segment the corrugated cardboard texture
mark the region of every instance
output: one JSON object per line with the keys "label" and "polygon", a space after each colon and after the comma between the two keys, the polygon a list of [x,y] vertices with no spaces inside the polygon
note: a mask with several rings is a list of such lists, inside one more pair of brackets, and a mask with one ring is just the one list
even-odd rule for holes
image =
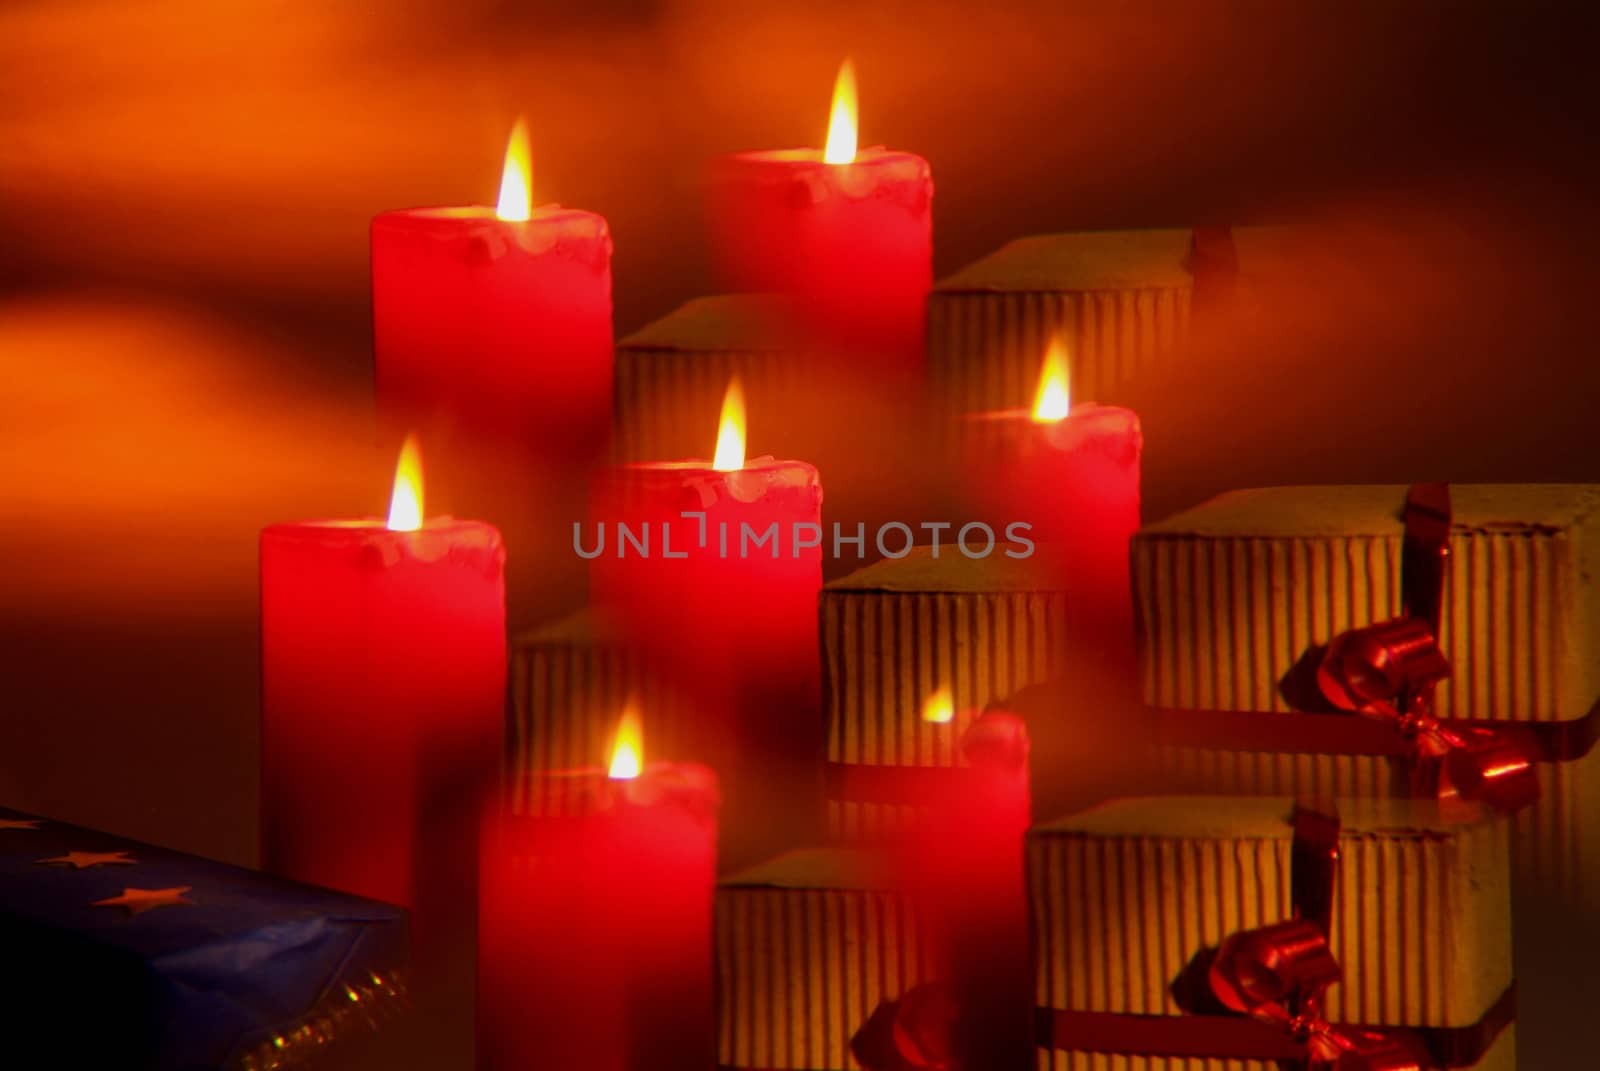
{"label": "corrugated cardboard texture", "polygon": [[772,295],[726,295],[696,299],[618,343],[615,354],[615,456],[618,461],[670,460],[713,456],[721,403],[730,380],[738,375],[745,393],[752,429],[770,428],[774,423],[773,414],[805,379],[807,365],[795,355],[798,337],[783,300]]}
{"label": "corrugated cardboard texture", "polygon": [[[964,731],[987,705],[1062,670],[1068,600],[1062,591],[1039,590],[1038,575],[1051,575],[1043,545],[1033,558],[1019,561],[998,556],[969,561],[953,548],[942,548],[938,560],[925,547],[900,560],[882,561],[825,586],[820,604],[829,762],[906,766],[953,766],[965,764],[958,747]],[[851,837],[887,832],[901,825],[906,809],[878,804],[829,801],[829,829],[833,835]],[[951,690],[956,717],[949,723],[929,723],[922,717],[929,700],[941,689]]]}
{"label": "corrugated cardboard texture", "polygon": [[536,774],[607,765],[615,732],[626,705],[633,699],[641,719],[647,755],[656,758],[685,758],[678,745],[682,732],[681,702],[616,641],[610,629],[593,611],[586,610],[512,638],[509,669],[510,687],[507,784],[508,806],[513,814],[543,815],[573,813],[578,801],[569,798],[561,780],[541,780]]}
{"label": "corrugated cardboard texture", "polygon": [[851,1071],[860,1067],[849,1050],[850,1039],[884,1001],[897,998],[914,985],[940,977],[939,940],[908,897],[889,890],[870,855],[850,851],[812,850],[791,853],[720,882],[716,896],[715,943],[718,999],[718,1059],[722,1067],[806,1071]]}
{"label": "corrugated cardboard texture", "polygon": [[[1291,800],[1280,798],[1168,798],[1115,801],[1085,814],[1039,827],[1028,835],[1028,859],[1038,1004],[1051,1008],[1157,1015],[1182,1015],[1169,987],[1196,954],[1234,932],[1290,918]],[[1331,1020],[1395,1026],[1463,1026],[1478,1022],[1512,981],[1507,822],[1475,807],[1453,820],[1432,802],[1341,800],[1337,806],[1343,825],[1331,941],[1345,978],[1329,990],[1326,1011]],[[1040,1051],[1040,1068],[1205,1071],[1225,1065],[1198,1059],[1156,1059]],[[1509,1030],[1478,1066],[1506,1071],[1516,1066]],[[1226,1061],[1227,1068],[1272,1068],[1252,1061]]]}
{"label": "corrugated cardboard texture", "polygon": [[1175,353],[1188,340],[1193,282],[1188,266],[1192,232],[1184,229],[1046,235],[1015,241],[937,284],[929,298],[928,360],[936,395],[952,415],[1032,406],[1039,372],[1049,343],[1059,335],[1067,341],[1075,400],[1115,401],[1118,388]]}
{"label": "corrugated cardboard texture", "polygon": [[[1349,628],[1387,619],[1400,611],[1400,554],[1405,486],[1276,488],[1233,492],[1141,531],[1133,546],[1135,596],[1140,617],[1143,683],[1146,699],[1162,707],[1287,711],[1277,683],[1305,650]],[[1459,485],[1451,488],[1454,517],[1440,641],[1456,672],[1437,694],[1441,716],[1518,720],[1578,718],[1600,694],[1600,588],[1595,585],[1594,515],[1600,508],[1600,487],[1587,485]],[[1593,753],[1580,762],[1541,765],[1542,797],[1518,816],[1519,854],[1538,874],[1565,885],[1584,881],[1600,860],[1600,833],[1591,817],[1600,806],[1600,767]],[[1188,750],[1175,757],[1185,785],[1224,792],[1387,794],[1392,786],[1386,759]]]}

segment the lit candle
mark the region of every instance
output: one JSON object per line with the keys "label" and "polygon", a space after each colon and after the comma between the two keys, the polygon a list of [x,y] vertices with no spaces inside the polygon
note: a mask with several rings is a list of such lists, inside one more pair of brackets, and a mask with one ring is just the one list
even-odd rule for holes
{"label": "lit candle", "polygon": [[478,980],[478,1066],[486,1071],[584,1067],[610,1071],[674,1068],[701,1071],[715,1063],[710,946],[718,799],[716,778],[705,766],[645,761],[637,714],[624,712],[608,766],[535,774],[557,784],[547,790],[574,802],[572,812],[558,816],[496,818],[485,841]]}
{"label": "lit candle", "polygon": [[420,427],[425,444],[466,436],[529,444],[556,460],[586,459],[600,446],[609,427],[612,347],[610,258],[612,243],[606,220],[595,213],[553,205],[533,206],[531,157],[525,128],[520,119],[509,138],[498,205],[414,209],[381,213],[371,223],[371,247],[375,358],[381,423],[392,434]]}
{"label": "lit candle", "polygon": [[504,550],[498,530],[483,522],[424,517],[420,457],[413,439],[402,449],[388,519],[306,521],[273,525],[262,532],[260,547],[262,656],[262,806],[264,867],[277,874],[411,907],[419,964],[426,967],[441,927],[455,933],[473,919],[476,840],[481,814],[498,770],[505,690]]}
{"label": "lit candle", "polygon": [[806,462],[762,457],[746,461],[743,395],[735,379],[727,390],[713,459],[631,464],[614,468],[597,493],[595,529],[575,541],[590,558],[594,599],[613,614],[629,643],[700,711],[693,754],[710,760],[723,781],[733,821],[725,823],[723,853],[734,866],[749,860],[749,853],[780,846],[785,835],[809,833],[820,809],[820,672],[816,606],[821,586],[821,482],[816,468]]}
{"label": "lit candle", "polygon": [[996,527],[1030,523],[1032,540],[1054,544],[1050,568],[1040,567],[1039,584],[1066,593],[1066,616],[1062,655],[1071,706],[1050,719],[1030,720],[1037,761],[1034,791],[1048,815],[1082,797],[1072,782],[1081,754],[1100,755],[1102,768],[1123,768],[1143,744],[1135,685],[1134,632],[1129,563],[1130,540],[1139,527],[1142,433],[1138,416],[1128,409],[1072,399],[1067,349],[1058,338],[1048,346],[1032,408],[972,414],[964,424],[968,487],[978,507]]}
{"label": "lit candle", "polygon": [[799,149],[738,153],[717,160],[710,174],[708,216],[721,273],[729,289],[799,294],[806,299],[825,336],[850,348],[871,351],[890,362],[920,361],[926,301],[932,284],[932,179],[928,162],[916,154],[879,148],[857,149],[858,114],[853,66],[847,59],[837,78],[825,149]]}
{"label": "lit candle", "polygon": [[1051,343],[1043,362],[1033,408],[972,414],[965,425],[970,490],[997,530],[1018,521],[1031,524],[1030,539],[1060,544],[1065,581],[1078,609],[1093,616],[1096,628],[1114,624],[1118,629],[1131,620],[1128,545],[1139,524],[1142,435],[1139,419],[1130,409],[1071,400],[1066,348],[1059,339]]}

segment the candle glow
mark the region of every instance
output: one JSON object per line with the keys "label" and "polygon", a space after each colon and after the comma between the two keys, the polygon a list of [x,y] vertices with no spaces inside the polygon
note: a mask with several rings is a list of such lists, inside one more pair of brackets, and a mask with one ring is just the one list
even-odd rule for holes
{"label": "candle glow", "polygon": [[415,531],[421,528],[423,519],[423,475],[420,448],[415,434],[407,436],[402,447],[397,464],[387,524],[388,529],[396,531]]}
{"label": "candle glow", "polygon": [[495,215],[502,221],[528,221],[531,215],[531,151],[525,121],[519,117],[512,129],[506,149],[500,191]]}
{"label": "candle glow", "polygon": [[744,397],[739,379],[735,377],[730,382],[723,402],[713,463],[715,471],[737,471],[744,466],[746,451],[746,417]]}
{"label": "candle glow", "polygon": [[853,62],[847,58],[842,64],[837,76],[832,101],[828,134],[824,154],[824,162],[828,164],[849,164],[855,161],[857,150],[858,105]]}
{"label": "candle glow", "polygon": [[950,688],[946,686],[940,688],[927,698],[922,708],[922,718],[925,722],[937,724],[946,724],[953,721],[955,712],[953,696]]}
{"label": "candle glow", "polygon": [[642,724],[636,709],[630,704],[621,716],[616,733],[608,773],[609,778],[617,780],[635,779],[640,775],[642,768]]}
{"label": "candle glow", "polygon": [[1051,423],[1064,419],[1070,410],[1070,375],[1065,344],[1058,338],[1053,340],[1047,351],[1041,371],[1031,418],[1035,423]]}

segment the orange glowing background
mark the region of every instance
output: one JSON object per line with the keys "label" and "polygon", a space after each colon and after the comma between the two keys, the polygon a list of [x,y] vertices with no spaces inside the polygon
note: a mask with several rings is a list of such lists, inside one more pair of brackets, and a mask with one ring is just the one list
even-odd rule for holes
{"label": "orange glowing background", "polygon": [[[865,82],[870,139],[923,154],[935,170],[936,275],[943,276],[1021,235],[1105,227],[1299,219],[1312,226],[1297,272],[1218,346],[1113,399],[1139,409],[1146,433],[1144,515],[1152,519],[1234,485],[1425,480],[1600,481],[1591,410],[1600,390],[1592,311],[1600,220],[1593,136],[1600,118],[1589,40],[1537,5],[1262,4],[1253,0],[1151,4],[859,0],[848,5],[730,4],[717,0],[335,5],[304,0],[13,1],[0,6],[0,598],[0,801],[234,863],[254,863],[257,775],[256,534],[274,520],[368,514],[391,478],[398,444],[375,445],[366,228],[374,212],[404,206],[493,204],[516,116],[528,115],[538,139],[537,198],[603,212],[617,240],[614,287],[618,338],[710,289],[700,204],[703,161],[720,152],[819,145],[827,87],[847,54]],[[830,410],[791,418],[843,460],[866,459],[896,488],[930,453],[919,412],[873,413],[845,391]],[[794,447],[752,393],[752,450],[781,454]],[[493,520],[510,528],[549,516],[550,501],[497,503]],[[452,512],[457,488],[429,455],[431,509]],[[417,1064],[458,1066],[453,1050]]]}

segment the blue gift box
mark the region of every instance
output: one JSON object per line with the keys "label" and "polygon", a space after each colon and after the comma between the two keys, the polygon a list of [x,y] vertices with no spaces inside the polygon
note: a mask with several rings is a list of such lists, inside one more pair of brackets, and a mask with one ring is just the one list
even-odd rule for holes
{"label": "blue gift box", "polygon": [[162,1071],[241,1071],[298,1065],[302,1055],[388,1019],[403,1003],[402,971],[407,953],[406,915],[400,908],[0,808],[0,1037],[5,1041],[0,1066],[52,1068],[145,1068]]}

